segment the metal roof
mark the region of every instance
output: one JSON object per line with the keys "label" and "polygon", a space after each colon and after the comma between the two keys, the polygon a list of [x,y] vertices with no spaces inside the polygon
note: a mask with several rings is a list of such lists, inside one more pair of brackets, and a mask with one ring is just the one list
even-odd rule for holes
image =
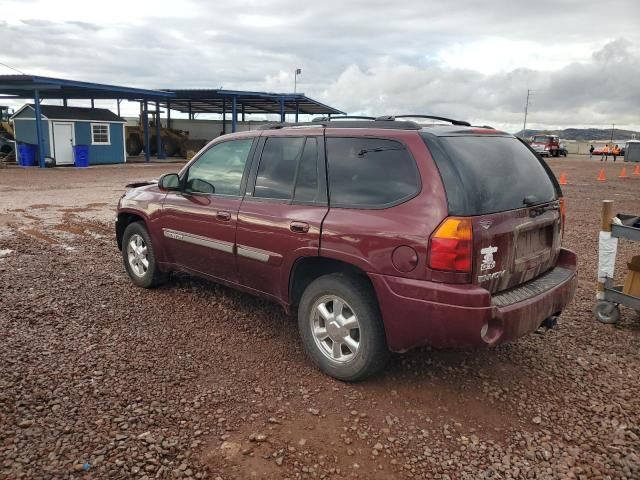
{"label": "metal roof", "polygon": [[91,98],[98,99],[159,100],[163,100],[173,96],[170,92],[112,85],[29,75],[0,75],[0,98],[33,98],[33,92],[37,89],[41,99],[87,99]]}
{"label": "metal roof", "polygon": [[170,101],[171,109],[187,113],[216,113],[231,112],[233,98],[235,98],[239,114],[243,109],[245,114],[266,113],[281,114],[281,100],[285,113],[316,114],[344,114],[344,112],[310,98],[301,93],[281,93],[208,89],[169,89],[153,90],[63,79],[30,75],[0,75],[0,98],[14,99],[33,98],[36,88],[41,99],[122,99],[138,101]]}
{"label": "metal roof", "polygon": [[296,109],[300,114],[343,114],[345,113],[308,97],[302,93],[280,93],[210,89],[167,89],[163,91],[174,93],[174,97],[170,99],[171,109],[187,113],[216,113],[231,112],[233,98],[236,98],[238,113],[244,109],[245,114],[264,113],[281,114],[280,101],[282,100],[284,108],[284,113],[296,113]]}
{"label": "metal roof", "polygon": [[[41,114],[48,119],[55,120],[76,120],[114,122],[120,122],[125,123],[124,119],[107,109],[99,108],[69,107],[50,105],[41,105]],[[11,118],[17,118],[19,114],[28,108],[35,112],[34,104],[27,104],[13,114]]]}

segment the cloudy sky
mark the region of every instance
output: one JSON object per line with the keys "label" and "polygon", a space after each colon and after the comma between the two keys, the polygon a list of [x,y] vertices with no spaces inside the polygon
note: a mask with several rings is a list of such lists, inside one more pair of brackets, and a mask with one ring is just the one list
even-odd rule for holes
{"label": "cloudy sky", "polygon": [[[287,0],[233,1],[157,0],[152,2],[111,0],[107,2],[26,0],[0,0],[0,61],[27,73],[152,88],[191,87],[292,91],[294,68],[302,68],[297,90],[352,114],[432,113],[515,130],[521,128],[527,88],[533,90],[528,127],[617,127],[640,128],[640,0],[569,0],[541,1],[499,0],[475,1],[405,0],[398,2],[371,0],[324,0],[317,2]],[[0,74],[16,73],[0,65]]]}

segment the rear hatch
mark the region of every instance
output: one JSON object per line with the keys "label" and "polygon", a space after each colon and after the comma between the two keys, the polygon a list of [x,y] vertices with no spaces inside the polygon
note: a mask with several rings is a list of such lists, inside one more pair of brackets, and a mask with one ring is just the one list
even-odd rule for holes
{"label": "rear hatch", "polygon": [[422,134],[437,164],[446,190],[450,216],[470,217],[473,227],[473,261],[472,282],[492,292],[497,292],[514,287],[535,278],[555,265],[560,249],[562,230],[562,221],[559,202],[560,190],[551,171],[527,147],[514,137],[487,134],[477,135],[436,136]]}

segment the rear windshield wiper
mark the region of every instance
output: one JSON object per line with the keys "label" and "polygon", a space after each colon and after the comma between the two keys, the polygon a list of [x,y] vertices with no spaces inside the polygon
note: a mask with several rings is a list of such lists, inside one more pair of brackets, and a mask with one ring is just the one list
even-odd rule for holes
{"label": "rear windshield wiper", "polygon": [[367,154],[367,153],[371,153],[373,152],[375,153],[387,151],[392,151],[405,150],[405,148],[404,147],[398,148],[389,148],[378,147],[374,148],[368,149],[363,149],[358,152],[357,156],[361,157]]}

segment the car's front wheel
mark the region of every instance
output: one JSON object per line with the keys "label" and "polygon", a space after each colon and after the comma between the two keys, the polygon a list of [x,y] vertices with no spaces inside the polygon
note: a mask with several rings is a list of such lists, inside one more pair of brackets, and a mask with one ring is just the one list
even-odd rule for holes
{"label": "car's front wheel", "polygon": [[164,281],[166,277],[165,273],[161,272],[157,264],[151,238],[144,224],[140,222],[133,222],[127,226],[123,234],[122,247],[122,253],[124,265],[127,272],[132,281],[137,285],[144,288],[151,288],[158,285]]}
{"label": "car's front wheel", "polygon": [[389,355],[381,317],[376,298],[370,284],[358,277],[337,273],[320,277],[311,283],[304,292],[298,310],[298,322],[299,330],[306,352],[315,364],[326,374],[343,381],[358,381],[376,373],[384,367]]}

